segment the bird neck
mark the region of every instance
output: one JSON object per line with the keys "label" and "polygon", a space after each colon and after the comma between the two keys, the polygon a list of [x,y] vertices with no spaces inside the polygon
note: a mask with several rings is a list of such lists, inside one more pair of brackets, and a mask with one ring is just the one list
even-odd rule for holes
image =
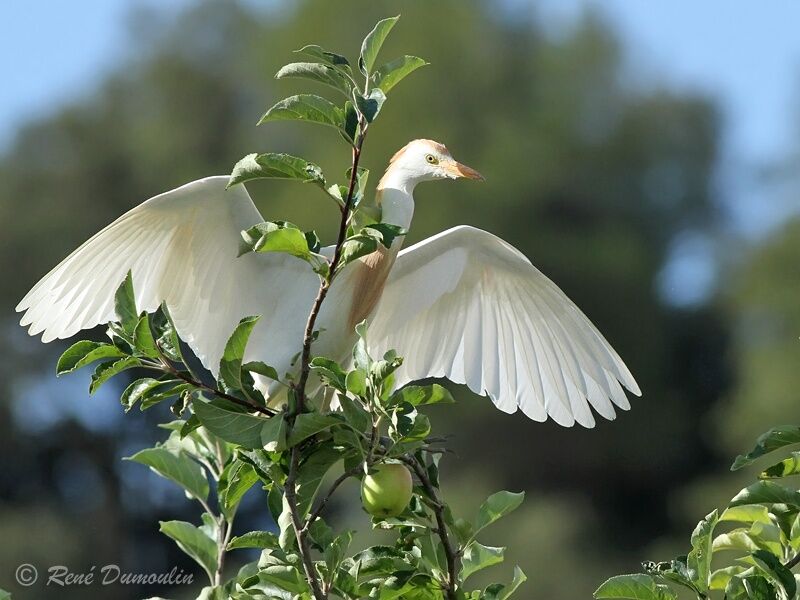
{"label": "bird neck", "polygon": [[408,177],[406,172],[390,166],[378,184],[376,195],[376,202],[381,209],[381,221],[392,224],[408,230],[412,222],[414,207],[413,191],[418,181]]}

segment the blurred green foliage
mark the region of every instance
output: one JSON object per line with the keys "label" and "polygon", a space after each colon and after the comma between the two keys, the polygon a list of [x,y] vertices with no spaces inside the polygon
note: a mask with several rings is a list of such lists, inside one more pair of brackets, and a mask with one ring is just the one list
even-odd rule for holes
{"label": "blurred green foliage", "polygon": [[[27,125],[0,162],[0,301],[6,320],[1,371],[0,468],[0,573],[6,579],[20,561],[86,567],[112,561],[136,571],[188,564],[163,553],[154,520],[184,518],[182,503],[151,478],[140,477],[117,459],[150,442],[149,416],[91,421],[107,398],[86,399],[83,387],[55,392],[40,364],[50,365],[62,347],[45,347],[24,338],[11,313],[17,300],[43,274],[80,243],[130,207],[155,194],[209,174],[225,174],[246,151],[285,151],[307,157],[331,173],[341,172],[337,138],[275,123],[269,130],[252,127],[271,99],[295,93],[298,82],[271,78],[292,50],[315,40],[334,50],[381,18],[403,11],[403,22],[383,49],[388,58],[410,47],[433,64],[414,74],[414,84],[398,88],[382,111],[382,125],[367,142],[364,166],[379,174],[394,151],[414,137],[434,138],[486,176],[486,184],[420,188],[410,243],[461,222],[491,230],[519,248],[578,303],[624,357],[645,392],[630,412],[593,430],[569,430],[499,413],[487,402],[455,389],[460,405],[433,424],[450,435],[461,460],[450,460],[447,495],[473,511],[486,491],[497,488],[526,489],[530,499],[509,533],[498,526],[497,537],[516,551],[507,556],[529,575],[533,598],[585,598],[608,573],[635,570],[645,547],[676,553],[699,512],[728,488],[706,476],[726,471],[725,457],[788,411],[796,384],[798,307],[791,302],[797,227],[757,251],[748,269],[733,271],[726,294],[689,309],[672,308],[658,293],[657,279],[673,243],[681,233],[711,231],[723,217],[711,186],[721,125],[715,105],[707,98],[633,86],[621,69],[626,56],[609,27],[591,13],[559,37],[522,10],[510,12],[492,0],[391,1],[309,0],[258,12],[231,2],[207,0],[171,22],[150,11],[132,20],[136,51],[91,98],[64,107],[54,98],[53,115]],[[322,195],[286,182],[255,182],[248,188],[266,219],[287,219],[331,239],[329,204]],[[162,592],[155,589],[95,589],[96,598],[136,598]],[[43,419],[54,404],[76,406],[80,419]],[[59,599],[86,597],[81,589],[58,590]],[[35,545],[21,524],[36,516]],[[346,517],[354,508],[343,501],[335,506]]]}

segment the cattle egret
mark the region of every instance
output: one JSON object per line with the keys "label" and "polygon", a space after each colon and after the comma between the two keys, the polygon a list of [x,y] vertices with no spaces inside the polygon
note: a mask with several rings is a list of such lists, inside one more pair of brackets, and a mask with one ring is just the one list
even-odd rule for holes
{"label": "cattle egret", "polygon": [[[615,407],[630,408],[622,385],[638,396],[641,391],[623,361],[577,306],[518,250],[489,232],[459,225],[401,251],[403,238],[346,266],[334,281],[316,322],[320,334],[312,353],[345,361],[354,342],[354,326],[365,318],[369,321],[369,346],[376,355],[393,348],[406,360],[396,374],[396,385],[428,377],[442,377],[466,385],[477,394],[489,396],[499,409],[510,414],[520,408],[529,418],[543,422],[548,416],[562,425],[594,426],[592,408],[603,417],[614,419]],[[319,279],[306,262],[289,254],[249,253],[237,258],[240,233],[263,220],[242,184],[226,190],[227,176],[201,179],[152,198],[134,208],[88,240],[38,282],[17,306],[31,335],[41,334],[44,342],[73,336],[79,331],[115,320],[114,293],[130,270],[139,309],[152,312],[165,302],[181,337],[215,376],[228,337],[243,316],[262,315],[248,344],[246,360],[262,360],[283,373],[294,372],[310,308],[318,290]],[[483,179],[478,172],[455,161],[442,143],[415,139],[394,155],[377,188],[376,199],[384,222],[408,229],[413,218],[415,186],[423,181],[460,178]],[[285,387],[276,382],[260,380],[266,394],[274,401]],[[321,252],[332,255],[332,246]]]}

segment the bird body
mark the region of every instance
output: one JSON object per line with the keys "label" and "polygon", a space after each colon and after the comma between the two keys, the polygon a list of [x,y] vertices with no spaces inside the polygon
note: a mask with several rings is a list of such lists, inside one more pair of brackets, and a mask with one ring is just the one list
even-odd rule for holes
{"label": "bird body", "polygon": [[[491,399],[503,412],[521,411],[538,422],[550,417],[562,425],[594,426],[593,409],[605,418],[614,419],[614,407],[630,408],[622,385],[639,395],[638,386],[620,357],[579,309],[520,252],[496,236],[472,227],[458,226],[402,250],[403,236],[396,237],[390,248],[382,248],[347,265],[334,280],[317,319],[313,354],[345,363],[355,340],[354,325],[365,319],[369,321],[368,343],[375,356],[393,348],[406,360],[396,374],[397,385],[428,377],[445,377]],[[18,305],[31,335],[41,334],[45,343],[115,319],[113,293],[130,270],[139,309],[152,312],[165,302],[178,332],[208,369],[216,375],[226,340],[243,316],[262,315],[248,343],[245,360],[262,360],[281,373],[297,373],[296,356],[301,347],[308,313],[319,288],[319,278],[301,258],[281,253],[249,253],[237,258],[240,232],[263,220],[242,184],[226,190],[227,177],[213,177],[196,181],[145,201],[92,237],[38,282]],[[414,213],[413,188],[422,181],[450,178],[480,179],[478,172],[455,161],[443,145],[428,140],[414,140],[395,155],[377,188],[376,199],[383,221],[408,230]],[[272,403],[279,403],[286,387],[263,378],[259,382]],[[319,251],[330,258],[333,246]]]}

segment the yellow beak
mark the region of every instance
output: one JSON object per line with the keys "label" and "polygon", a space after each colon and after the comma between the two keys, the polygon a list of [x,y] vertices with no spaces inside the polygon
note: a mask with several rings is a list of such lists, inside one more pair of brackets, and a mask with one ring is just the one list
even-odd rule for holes
{"label": "yellow beak", "polygon": [[454,160],[452,163],[447,165],[447,169],[455,178],[464,178],[483,181],[484,177],[477,171]]}

